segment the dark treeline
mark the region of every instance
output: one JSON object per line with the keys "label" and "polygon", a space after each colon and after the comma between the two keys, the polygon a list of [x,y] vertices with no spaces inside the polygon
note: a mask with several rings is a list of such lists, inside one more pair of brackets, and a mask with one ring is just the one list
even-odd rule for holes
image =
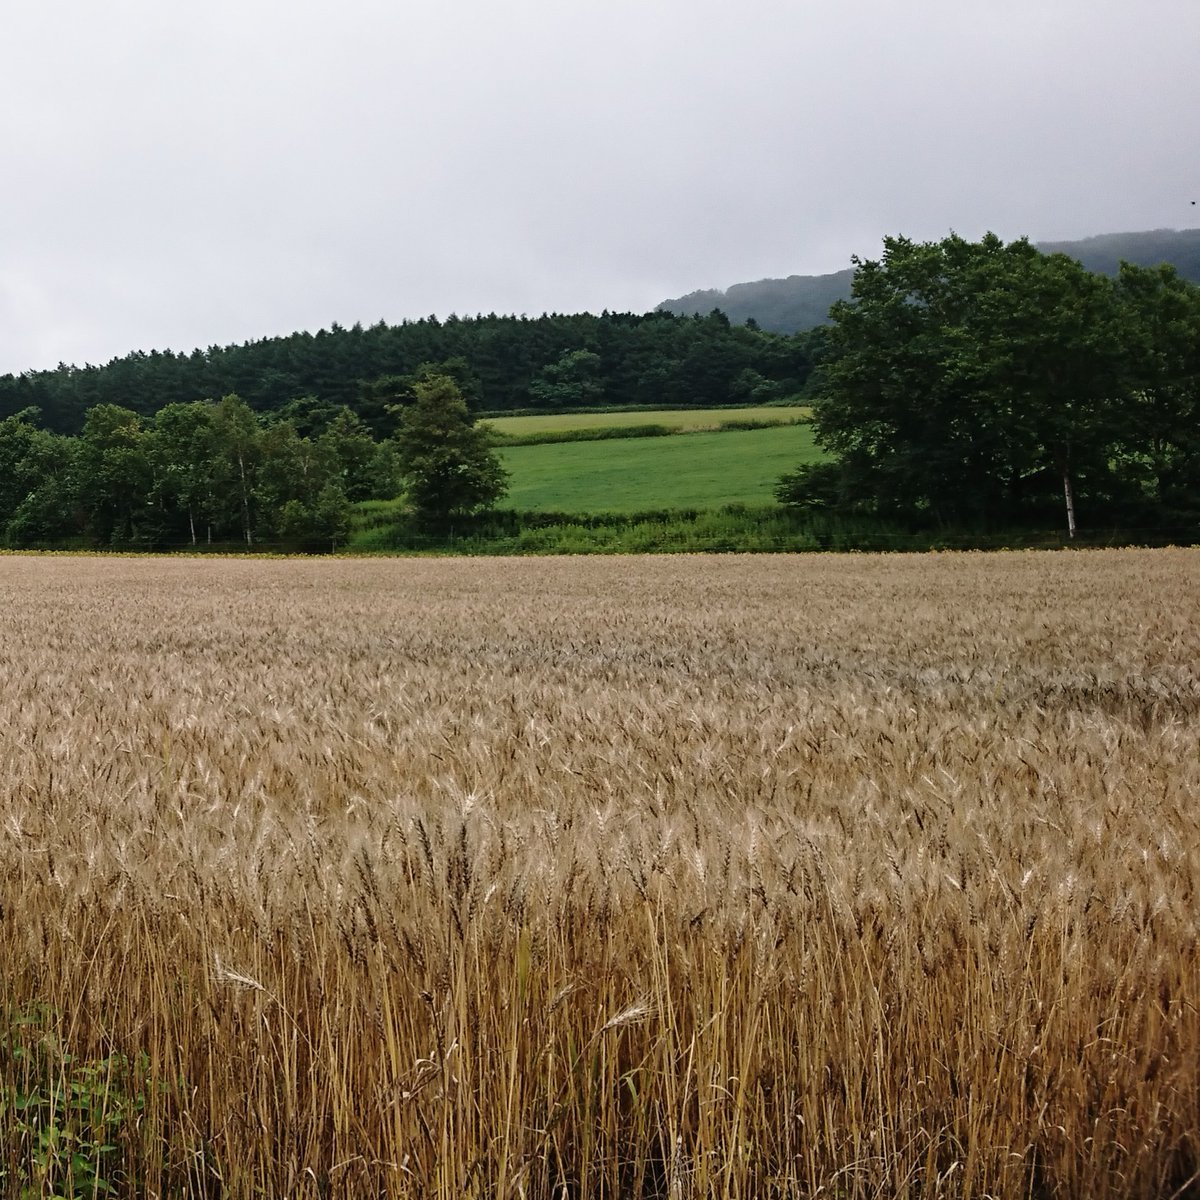
{"label": "dark treeline", "polygon": [[288,412],[302,435],[307,407],[346,406],[378,437],[388,436],[394,424],[390,410],[422,365],[433,364],[455,379],[473,411],[596,406],[671,405],[702,407],[764,402],[797,394],[807,379],[811,366],[808,337],[778,335],[731,324],[721,313],[683,318],[664,313],[608,314],[428,318],[396,325],[339,327],[186,353],[136,352],[102,366],[61,366],[55,370],[0,376],[0,419],[36,408],[38,425],[55,433],[80,433],[88,411],[99,405],[119,405],[146,419],[165,407],[237,394],[258,414]]}

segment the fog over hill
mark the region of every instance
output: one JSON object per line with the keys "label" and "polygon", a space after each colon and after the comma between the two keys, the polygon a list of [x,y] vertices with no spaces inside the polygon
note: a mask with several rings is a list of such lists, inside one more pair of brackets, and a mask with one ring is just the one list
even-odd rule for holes
{"label": "fog over hill", "polygon": [[[854,271],[850,268],[831,274],[811,276],[796,275],[737,284],[724,289],[699,290],[661,303],[659,309],[683,315],[721,310],[737,325],[752,318],[765,330],[787,333],[810,328],[825,322],[830,305],[837,300],[849,298]],[[1079,260],[1089,270],[1115,276],[1122,260],[1144,267],[1171,262],[1183,277],[1200,284],[1200,229],[1182,230],[1161,229],[1150,231],[1103,234],[1076,241],[1035,243],[1044,253],[1064,253]]]}

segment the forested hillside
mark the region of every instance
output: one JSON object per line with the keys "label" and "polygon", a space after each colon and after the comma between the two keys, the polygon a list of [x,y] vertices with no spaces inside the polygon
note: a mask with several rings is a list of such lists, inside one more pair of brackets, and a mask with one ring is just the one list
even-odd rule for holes
{"label": "forested hillside", "polygon": [[720,313],[684,318],[660,312],[646,314],[552,315],[535,318],[500,316],[430,318],[394,325],[340,327],[182,353],[167,351],[135,352],[101,366],[74,366],[0,377],[0,419],[36,407],[43,427],[58,433],[79,433],[89,408],[111,403],[148,417],[168,405],[238,395],[258,414],[286,414],[303,434],[314,411],[348,406],[379,437],[392,431],[391,406],[408,391],[412,376],[429,364],[454,378],[475,411],[625,405],[710,407],[738,403],[760,403],[797,394],[809,376],[810,358],[805,336],[782,336],[732,324]]}
{"label": "forested hillside", "polygon": [[[854,269],[850,268],[833,274],[810,276],[792,275],[785,279],[767,279],[733,285],[726,289],[701,290],[662,303],[658,309],[683,316],[720,310],[736,325],[752,320],[762,329],[782,333],[810,329],[826,321],[832,303],[850,298]],[[1077,241],[1037,243],[1038,249],[1048,254],[1062,253],[1081,262],[1087,270],[1115,277],[1122,260],[1138,266],[1174,265],[1181,277],[1200,284],[1200,229],[1179,231],[1169,230],[1106,234]]]}
{"label": "forested hillside", "polygon": [[716,310],[724,312],[735,325],[752,321],[762,328],[774,332],[806,330],[825,323],[832,303],[849,298],[854,270],[850,268],[836,273],[814,276],[793,275],[786,278],[761,280],[733,285],[726,289],[709,289],[696,291],[678,299],[666,301],[658,308],[680,316]]}
{"label": "forested hillside", "polygon": [[1077,241],[1039,243],[1038,248],[1045,254],[1063,253],[1080,262],[1087,270],[1115,277],[1123,260],[1137,266],[1154,266],[1169,262],[1183,278],[1200,284],[1200,229],[1180,231],[1164,230],[1100,235]]}

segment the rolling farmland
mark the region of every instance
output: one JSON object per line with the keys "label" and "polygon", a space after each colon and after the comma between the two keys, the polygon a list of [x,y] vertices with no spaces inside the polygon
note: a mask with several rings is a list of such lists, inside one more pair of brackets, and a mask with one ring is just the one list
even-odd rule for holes
{"label": "rolling farmland", "polygon": [[1157,1197],[1193,1195],[1200,1161],[1200,824],[1200,551],[1173,550],[984,555],[261,561],[28,557],[1,558],[0,964],[7,1026],[0,1048],[0,1174],[5,1194],[139,1196],[440,1197]]}

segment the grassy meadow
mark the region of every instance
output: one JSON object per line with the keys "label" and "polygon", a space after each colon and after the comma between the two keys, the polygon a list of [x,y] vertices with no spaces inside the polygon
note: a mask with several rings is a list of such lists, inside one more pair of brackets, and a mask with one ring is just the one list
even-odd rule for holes
{"label": "grassy meadow", "polygon": [[754,430],[692,433],[687,436],[504,447],[497,451],[512,480],[503,505],[522,511],[595,512],[630,512],[674,508],[710,509],[733,503],[758,504],[772,503],[776,479],[803,462],[816,461],[824,456],[814,443],[811,426],[806,424]]}
{"label": "grassy meadow", "polygon": [[0,1193],[8,1196],[550,1198],[1193,1197],[1200,1167],[1200,551],[1167,550],[982,555],[335,560],[1,558],[0,891]]}

